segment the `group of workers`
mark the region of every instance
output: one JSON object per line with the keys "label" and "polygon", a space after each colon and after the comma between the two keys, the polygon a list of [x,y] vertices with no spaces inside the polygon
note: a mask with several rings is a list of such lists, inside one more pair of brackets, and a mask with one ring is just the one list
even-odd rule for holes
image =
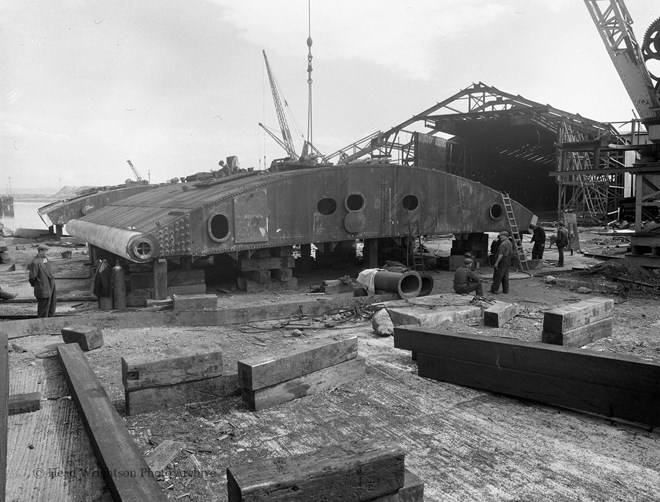
{"label": "group of workers", "polygon": [[[29,263],[29,281],[34,290],[34,295],[37,300],[37,311],[38,317],[51,317],[55,315],[57,301],[55,281],[47,256],[49,247],[41,243],[37,248],[37,256]],[[503,294],[509,294],[509,270],[514,254],[514,244],[508,231],[501,231],[490,250],[494,258],[493,265],[494,269],[492,283],[489,293],[498,294],[501,285]],[[473,271],[474,259],[466,257],[462,265],[455,271],[453,287],[456,293],[463,294],[474,292],[476,296],[484,296],[483,288],[480,277]],[[564,249],[570,246],[569,232],[562,221],[557,223],[557,234],[553,240],[557,247],[559,256],[557,266],[564,267]],[[542,259],[546,243],[546,234],[544,229],[537,225],[531,224],[532,236],[531,240],[533,244],[532,259]],[[7,300],[15,298],[18,294],[5,291],[0,287],[0,300]]]}
{"label": "group of workers", "polygon": [[[501,285],[503,294],[509,294],[509,270],[514,254],[514,244],[508,231],[501,231],[491,247],[493,271],[492,285],[489,291],[492,294],[498,294]],[[473,271],[474,261],[471,257],[467,256],[461,266],[455,271],[453,288],[456,293],[463,294],[474,292],[476,296],[483,296],[483,288],[480,277]],[[563,222],[557,222],[557,234],[552,240],[557,247],[559,257],[557,267],[564,267],[564,250],[570,247],[570,239],[568,230]],[[532,238],[529,242],[533,242],[532,259],[542,259],[546,243],[546,234],[544,228],[531,223]]]}

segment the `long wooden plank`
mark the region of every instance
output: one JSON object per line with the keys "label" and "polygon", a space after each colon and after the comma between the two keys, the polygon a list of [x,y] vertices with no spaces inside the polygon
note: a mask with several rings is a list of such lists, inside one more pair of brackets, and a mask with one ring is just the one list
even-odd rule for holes
{"label": "long wooden plank", "polygon": [[166,501],[167,497],[161,490],[151,470],[130,435],[123,421],[112,404],[104,389],[78,344],[64,344],[57,347],[59,358],[72,396],[108,485],[115,501],[128,502]]}
{"label": "long wooden plank", "polygon": [[9,365],[8,342],[8,336],[5,332],[0,332],[0,502],[4,502],[6,494],[7,464],[8,426],[8,406],[9,384]]}
{"label": "long wooden plank", "polygon": [[570,380],[590,382],[609,387],[642,392],[649,394],[660,394],[660,364],[645,361],[633,356],[600,352],[583,349],[539,343],[522,342],[515,340],[452,332],[445,328],[394,327],[394,346],[415,352],[441,356],[447,358],[495,366],[499,368],[562,377]]}
{"label": "long wooden plank", "polygon": [[297,502],[316,500],[367,501],[398,491],[404,484],[404,467],[405,453],[398,446],[358,443],[330,447],[311,453],[280,458],[266,459],[247,464],[229,467],[227,471],[229,502],[275,502],[280,501]]}
{"label": "long wooden plank", "polygon": [[357,337],[354,336],[339,340],[328,338],[305,345],[295,350],[289,348],[262,356],[258,356],[238,361],[239,384],[243,389],[256,390],[281,383],[357,357],[358,349]]}
{"label": "long wooden plank", "polygon": [[608,318],[598,320],[586,325],[574,329],[568,330],[562,334],[544,330],[542,333],[542,342],[545,343],[575,347],[580,347],[588,344],[598,339],[607,337],[612,335],[613,331],[613,317],[606,317]]}
{"label": "long wooden plank", "polygon": [[548,311],[544,313],[543,331],[563,334],[567,331],[589,324],[612,315],[614,307],[614,303],[612,299],[598,298],[593,298]]}
{"label": "long wooden plank", "polygon": [[331,389],[340,385],[351,383],[364,377],[366,370],[366,364],[364,358],[356,358],[348,361],[271,386],[252,391],[244,388],[242,394],[244,403],[253,411],[257,411],[312,394]]}
{"label": "long wooden plank", "polygon": [[156,355],[148,356],[139,355],[122,357],[122,379],[126,391],[177,384],[184,382],[222,376],[223,370],[222,351],[216,347],[209,347],[208,345],[196,344],[196,345],[172,348],[166,350]]}
{"label": "long wooden plank", "polygon": [[132,415],[181,406],[186,404],[211,400],[239,394],[237,375],[233,374],[189,382],[183,382],[178,384],[140,389],[125,392],[126,411],[128,415]]}
{"label": "long wooden plank", "polygon": [[471,387],[538,401],[543,403],[656,426],[660,424],[660,392],[653,393],[617,388],[557,376],[499,367],[495,364],[484,364],[417,352],[418,371],[420,376]]}

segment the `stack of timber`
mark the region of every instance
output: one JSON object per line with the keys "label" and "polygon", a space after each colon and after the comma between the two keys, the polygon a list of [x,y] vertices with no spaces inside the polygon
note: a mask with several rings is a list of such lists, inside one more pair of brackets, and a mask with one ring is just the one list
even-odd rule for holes
{"label": "stack of timber", "polygon": [[660,425],[660,364],[646,361],[635,357],[539,343],[527,343],[514,340],[467,334],[456,334],[445,328],[430,329],[414,327],[394,327],[394,347],[416,352],[419,376],[536,401],[548,404],[655,426]]}
{"label": "stack of timber", "polygon": [[289,348],[277,352],[238,361],[238,377],[244,403],[254,412],[314,393],[331,389],[340,385],[356,381],[365,376],[366,368],[364,359],[357,357],[358,353],[357,336],[341,339],[329,338],[307,344],[293,353]]}
{"label": "stack of timber", "polygon": [[542,337],[543,343],[576,347],[584,346],[598,339],[607,337],[612,335],[613,325],[612,317],[614,304],[613,299],[593,298],[584,301],[555,309],[544,313],[544,319]]}
{"label": "stack of timber", "polygon": [[237,279],[237,287],[248,292],[256,292],[281,289],[296,289],[298,280],[292,275],[295,264],[292,247],[280,247],[278,248],[256,250],[249,258],[239,258],[235,263],[236,268],[241,274]]}
{"label": "stack of timber", "polygon": [[59,357],[69,389],[105,479],[108,484],[114,500],[142,502],[164,501],[168,498],[162,491],[153,473],[131,437],[124,422],[112,404],[96,375],[78,344],[60,344],[57,348]]}
{"label": "stack of timber", "polygon": [[316,501],[325,502],[369,501],[380,502],[423,502],[424,484],[420,479],[405,468],[405,453],[398,447],[358,442],[357,443],[330,447],[306,454],[280,458],[267,459],[251,463],[229,467],[227,471],[228,502],[237,502]]}
{"label": "stack of timber", "polygon": [[205,345],[193,345],[193,346],[169,349],[165,353],[147,356],[130,356],[122,358],[122,378],[125,390],[126,412],[131,415],[180,406],[185,404],[221,398],[236,394],[238,389],[236,375],[223,375],[222,351]]}

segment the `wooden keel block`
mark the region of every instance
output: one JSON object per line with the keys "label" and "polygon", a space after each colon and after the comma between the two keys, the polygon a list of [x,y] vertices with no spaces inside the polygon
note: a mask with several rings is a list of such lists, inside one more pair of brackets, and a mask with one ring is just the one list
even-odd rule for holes
{"label": "wooden keel block", "polygon": [[293,276],[293,270],[290,268],[285,268],[283,269],[275,269],[271,270],[271,274],[272,278],[281,282],[286,282],[291,280]]}
{"label": "wooden keel block", "polygon": [[614,301],[611,299],[594,298],[548,311],[544,313],[543,331],[563,334],[570,330],[578,328],[613,315]]}
{"label": "wooden keel block", "polygon": [[258,283],[266,283],[270,282],[271,278],[271,270],[254,270],[252,271],[243,272],[243,275],[248,279],[254,281]]}
{"label": "wooden keel block", "polygon": [[40,392],[34,392],[32,393],[18,394],[9,396],[8,407],[9,415],[19,414],[36,411],[40,409],[40,404],[41,396]]}
{"label": "wooden keel block", "polygon": [[186,347],[169,348],[154,356],[128,356],[122,358],[122,380],[126,390],[130,391],[147,388],[171,385],[189,381],[206,379],[223,375],[223,365],[222,352],[216,347],[198,344]]}
{"label": "wooden keel block", "polygon": [[173,298],[173,310],[178,311],[213,310],[217,309],[217,305],[218,299],[216,294],[197,294],[195,295],[178,295]]}
{"label": "wooden keel block", "polygon": [[253,411],[261,410],[312,394],[332,389],[340,385],[352,383],[363,378],[366,373],[366,364],[364,358],[356,358],[351,360],[328,367],[272,386],[254,390],[243,389],[242,394],[243,402]]}
{"label": "wooden keel block", "polygon": [[424,482],[417,476],[405,468],[404,477],[404,486],[395,492],[371,500],[370,502],[424,502]]}
{"label": "wooden keel block", "polygon": [[132,415],[177,407],[192,403],[201,402],[237,395],[239,391],[236,374],[198,380],[171,385],[139,389],[125,392],[126,411],[128,415]]}
{"label": "wooden keel block", "polygon": [[295,264],[295,260],[293,256],[284,256],[280,257],[270,257],[264,258],[244,259],[238,260],[238,270],[242,272],[260,270],[283,269],[290,268],[294,268]]}
{"label": "wooden keel block", "polygon": [[94,327],[81,325],[75,325],[77,326],[64,327],[61,331],[64,343],[76,343],[85,351],[89,351],[100,347],[104,344],[102,330]]}
{"label": "wooden keel block", "polygon": [[519,305],[503,302],[496,302],[483,312],[485,326],[498,328],[503,326],[508,321],[516,316],[520,311]]}
{"label": "wooden keel block", "polygon": [[405,472],[405,452],[397,447],[359,442],[357,443],[330,447],[307,454],[262,460],[247,464],[227,467],[228,502],[251,502],[354,501],[369,501],[395,492],[404,486]]}
{"label": "wooden keel block", "polygon": [[574,347],[581,347],[593,342],[598,339],[605,338],[611,336],[613,332],[613,318],[609,317],[591,323],[581,327],[569,330],[562,334],[544,330],[542,333],[542,342],[544,343]]}
{"label": "wooden keel block", "polygon": [[114,407],[79,345],[75,344],[62,344],[57,347],[60,362],[71,394],[111,493],[115,501],[134,502],[166,501],[167,497],[161,490],[156,478],[129,433],[123,420]]}
{"label": "wooden keel block", "polygon": [[358,351],[358,340],[356,336],[339,340],[331,338],[319,340],[300,346],[296,351],[289,348],[265,355],[245,359],[238,361],[239,386],[243,389],[256,390],[273,385],[338,364],[357,357]]}

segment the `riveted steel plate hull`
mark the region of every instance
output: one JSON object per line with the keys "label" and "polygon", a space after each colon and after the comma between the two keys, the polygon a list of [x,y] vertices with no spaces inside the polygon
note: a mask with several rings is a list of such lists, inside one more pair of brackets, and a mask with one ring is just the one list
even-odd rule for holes
{"label": "riveted steel plate hull", "polygon": [[[153,257],[202,256],[258,248],[408,235],[410,222],[417,220],[421,234],[466,233],[497,231],[509,228],[499,192],[476,182],[436,170],[387,164],[364,164],[313,168],[279,173],[259,173],[251,177],[208,185],[187,183],[165,186],[109,205],[81,219],[88,228],[97,225],[101,228],[114,227],[131,230],[154,242],[159,254]],[[519,229],[526,229],[536,216],[516,202],[511,201]],[[107,249],[100,232],[95,245]],[[77,231],[74,224],[68,233],[75,236]],[[118,244],[113,242],[112,248],[117,249]]]}

